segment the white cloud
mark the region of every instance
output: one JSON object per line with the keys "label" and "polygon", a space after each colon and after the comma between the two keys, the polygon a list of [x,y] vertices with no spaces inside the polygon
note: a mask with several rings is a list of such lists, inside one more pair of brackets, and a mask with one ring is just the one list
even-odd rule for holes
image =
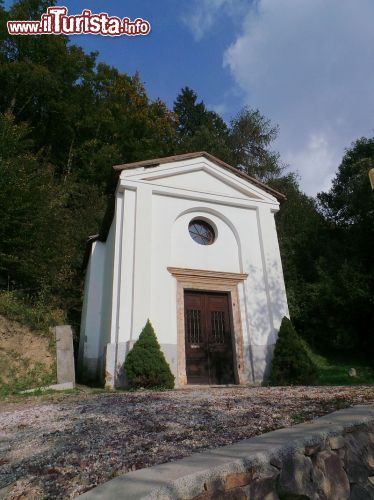
{"label": "white cloud", "polygon": [[208,102],[207,107],[208,109],[213,111],[219,114],[219,115],[223,115],[227,113],[228,111],[228,107],[226,103],[210,104]]}
{"label": "white cloud", "polygon": [[334,145],[327,135],[325,136],[320,133],[312,133],[306,137],[306,141],[298,149],[297,145],[289,148],[283,155],[283,160],[294,168],[291,170],[298,170],[301,176],[302,186],[305,192],[310,194],[314,194],[319,191],[329,190],[337,165],[341,162],[341,153]]}
{"label": "white cloud", "polygon": [[374,2],[370,0],[351,1],[347,0],[259,0],[255,8],[248,8],[239,34],[224,55],[224,65],[229,68],[237,84],[244,92],[246,104],[255,107],[280,126],[280,136],[276,144],[284,160],[289,162],[291,169],[300,171],[301,184],[306,193],[313,194],[322,189],[327,189],[344,153],[344,149],[360,136],[372,134],[374,111]]}
{"label": "white cloud", "polygon": [[243,13],[252,0],[194,0],[188,13],[183,16],[183,21],[190,29],[196,41],[200,41],[208,32],[222,14],[229,15],[231,19],[240,20]]}

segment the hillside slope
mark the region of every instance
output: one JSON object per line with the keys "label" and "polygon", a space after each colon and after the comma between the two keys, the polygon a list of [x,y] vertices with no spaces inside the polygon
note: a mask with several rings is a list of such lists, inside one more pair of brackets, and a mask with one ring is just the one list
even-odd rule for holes
{"label": "hillside slope", "polygon": [[16,321],[10,320],[0,315],[0,394],[7,394],[21,390],[55,383],[56,379],[56,373],[55,350],[52,336],[43,332],[34,331],[22,325]]}

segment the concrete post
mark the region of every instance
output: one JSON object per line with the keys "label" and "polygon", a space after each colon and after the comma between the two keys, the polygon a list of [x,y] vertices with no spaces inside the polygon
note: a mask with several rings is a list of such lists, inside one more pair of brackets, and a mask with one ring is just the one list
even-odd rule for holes
{"label": "concrete post", "polygon": [[56,346],[57,372],[57,382],[60,384],[69,382],[75,384],[75,371],[74,360],[73,337],[72,329],[70,325],[63,325],[54,327],[55,334]]}

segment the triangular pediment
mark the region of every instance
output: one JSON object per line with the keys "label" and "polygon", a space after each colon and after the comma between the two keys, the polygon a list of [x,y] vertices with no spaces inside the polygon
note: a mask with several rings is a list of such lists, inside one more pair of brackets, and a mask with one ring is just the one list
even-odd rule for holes
{"label": "triangular pediment", "polygon": [[259,196],[247,189],[240,188],[237,186],[233,185],[226,180],[203,169],[187,172],[152,180],[152,183],[177,189],[182,189],[197,192],[201,192],[214,194],[231,197],[249,198],[259,199]]}
{"label": "triangular pediment", "polygon": [[[121,179],[129,178],[128,179],[149,181],[173,176],[203,170],[222,182],[227,185],[242,193],[247,197],[258,198],[268,202],[278,202],[286,199],[285,195],[275,190],[237,168],[233,167],[205,151],[180,154],[173,156],[152,159],[117,165],[113,167],[116,172],[121,172]],[[184,181],[188,184],[196,184],[194,179],[185,177]],[[181,167],[184,172],[177,172]],[[222,192],[222,185],[217,193]],[[208,179],[200,179],[205,183]],[[147,170],[147,175],[143,176]],[[192,189],[197,189],[193,185]],[[226,189],[225,193],[229,196]]]}
{"label": "triangular pediment", "polygon": [[124,174],[128,180],[141,180],[154,185],[179,191],[183,190],[198,193],[209,194],[224,197],[246,200],[250,199],[258,201],[270,201],[275,199],[270,195],[249,181],[238,178],[237,176],[223,168],[205,159],[196,159],[189,161],[170,163],[163,165],[151,166],[145,169],[139,169],[130,170]]}

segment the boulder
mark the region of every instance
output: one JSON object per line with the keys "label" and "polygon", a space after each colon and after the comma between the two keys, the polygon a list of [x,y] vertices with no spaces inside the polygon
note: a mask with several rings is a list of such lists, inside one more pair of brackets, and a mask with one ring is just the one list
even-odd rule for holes
{"label": "boulder", "polygon": [[282,468],[280,472],[278,486],[278,493],[280,497],[291,498],[300,496],[300,498],[310,499],[315,498],[317,491],[317,485],[314,480],[312,460],[299,452],[289,455],[284,459]]}
{"label": "boulder", "polygon": [[350,498],[350,487],[348,479],[343,467],[339,455],[331,451],[325,450],[317,454],[315,464],[315,478],[319,489],[322,493],[321,498],[344,500]]}

